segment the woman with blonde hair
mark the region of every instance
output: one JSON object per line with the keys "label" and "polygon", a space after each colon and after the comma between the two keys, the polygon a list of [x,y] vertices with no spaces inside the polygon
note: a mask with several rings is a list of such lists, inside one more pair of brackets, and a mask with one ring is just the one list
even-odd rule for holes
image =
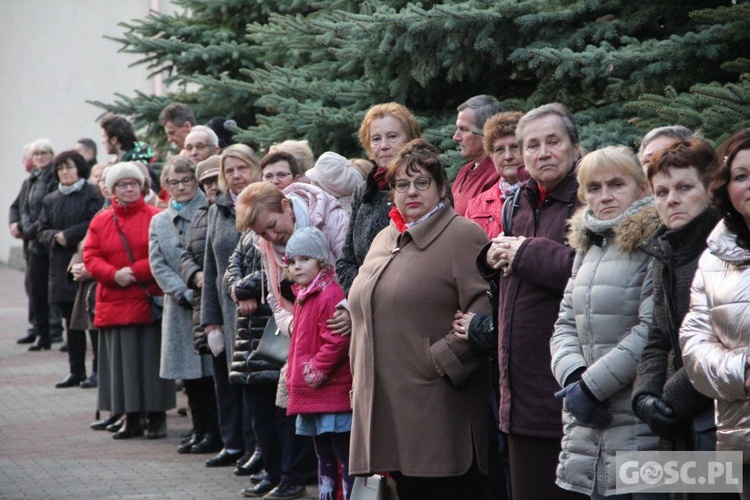
{"label": "woman with blonde hair", "polygon": [[244,144],[234,144],[225,149],[221,155],[218,183],[221,191],[208,211],[208,217],[203,275],[204,284],[201,299],[201,321],[207,336],[209,347],[213,355],[213,369],[218,409],[220,432],[224,447],[217,455],[206,462],[207,467],[228,466],[247,461],[254,452],[256,445],[249,416],[243,413],[242,387],[229,384],[229,369],[231,365],[235,340],[237,307],[223,287],[223,280],[229,259],[238,242],[239,234],[236,228],[235,205],[237,198],[244,188],[262,178],[258,159],[253,150]]}
{"label": "woman with blonde hair", "polygon": [[576,252],[572,274],[566,287],[557,322],[551,339],[552,371],[562,389],[555,396],[564,399],[562,448],[557,469],[557,485],[566,490],[581,493],[597,499],[616,493],[616,451],[640,451],[656,449],[658,440],[632,410],[631,397],[637,367],[651,325],[653,305],[652,294],[651,256],[638,248],[638,244],[653,235],[660,223],[643,171],[634,155],[626,147],[607,147],[585,155],[578,168],[578,196],[586,205],[572,217],[569,243]]}

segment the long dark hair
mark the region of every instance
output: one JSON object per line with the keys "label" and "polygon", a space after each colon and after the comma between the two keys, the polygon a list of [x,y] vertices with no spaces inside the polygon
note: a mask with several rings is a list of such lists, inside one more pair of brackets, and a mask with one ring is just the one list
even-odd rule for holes
{"label": "long dark hair", "polygon": [[731,166],[737,154],[741,151],[750,148],[750,129],[743,129],[733,134],[721,144],[718,151],[719,157],[724,159],[716,180],[711,189],[713,201],[718,213],[722,215],[726,227],[736,235],[736,242],[741,248],[750,250],[750,230],[744,218],[736,209],[731,202],[728,191],[728,186],[731,180]]}

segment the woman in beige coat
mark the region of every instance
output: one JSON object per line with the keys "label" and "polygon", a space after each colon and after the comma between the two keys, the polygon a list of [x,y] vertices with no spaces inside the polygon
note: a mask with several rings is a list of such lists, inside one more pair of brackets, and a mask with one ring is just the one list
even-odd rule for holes
{"label": "woman in beige coat", "polygon": [[359,475],[388,471],[396,481],[399,498],[481,498],[481,473],[486,471],[488,358],[471,350],[466,339],[458,337],[451,327],[455,311],[489,313],[486,284],[476,270],[474,260],[488,239],[479,226],[459,216],[445,201],[447,182],[435,148],[418,138],[406,145],[387,168],[386,179],[391,186],[394,205],[390,215],[391,223],[377,235],[352,286],[349,297],[353,326],[351,349],[353,380],[353,418],[350,457],[350,474]]}

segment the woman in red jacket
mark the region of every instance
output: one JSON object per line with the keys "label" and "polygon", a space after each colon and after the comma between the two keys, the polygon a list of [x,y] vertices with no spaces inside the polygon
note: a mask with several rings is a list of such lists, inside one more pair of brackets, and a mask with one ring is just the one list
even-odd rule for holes
{"label": "woman in red jacket", "polygon": [[148,255],[148,230],[151,218],[161,210],[145,203],[141,193],[145,177],[134,162],[125,162],[114,165],[108,169],[106,181],[108,190],[113,194],[112,210],[102,211],[92,220],[84,248],[84,264],[97,283],[94,323],[102,334],[101,340],[109,361],[106,374],[100,367],[99,398],[102,402],[110,401],[110,411],[114,414],[126,412],[126,425],[112,437],[116,439],[125,439],[144,435],[143,415],[148,417],[147,437],[151,439],[166,437],[166,410],[176,407],[174,381],[159,378],[159,369],[161,334],[159,321],[152,319],[150,300],[162,302],[162,292],[156,284],[149,266]]}

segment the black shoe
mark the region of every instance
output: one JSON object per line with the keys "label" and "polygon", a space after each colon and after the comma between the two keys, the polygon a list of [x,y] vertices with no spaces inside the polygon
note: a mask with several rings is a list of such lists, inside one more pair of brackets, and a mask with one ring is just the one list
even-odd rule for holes
{"label": "black shoe", "polygon": [[79,384],[81,388],[87,389],[90,388],[97,388],[98,386],[98,375],[95,371],[90,377],[84,380]]}
{"label": "black shoe", "polygon": [[125,422],[126,418],[125,414],[121,414],[119,418],[113,423],[107,426],[106,430],[113,433],[117,432],[121,429]]}
{"label": "black shoe", "polygon": [[302,497],[306,495],[306,487],[303,485],[294,485],[287,483],[281,483],[275,488],[262,498],[272,500],[294,499]]}
{"label": "black shoe", "polygon": [[203,454],[219,452],[223,447],[223,443],[219,436],[211,433],[206,433],[201,439],[193,444],[190,450],[190,453],[195,454]]}
{"label": "black shoe", "polygon": [[191,448],[196,444],[202,440],[203,436],[199,434],[191,434],[191,438],[183,442],[177,447],[177,452],[181,454],[186,454],[191,453]]}
{"label": "black shoe", "polygon": [[119,420],[123,416],[121,415],[111,414],[110,416],[104,419],[96,421],[90,424],[90,428],[94,430],[105,430],[109,426],[113,424]]}
{"label": "black shoe", "polygon": [[59,348],[59,351],[62,352],[68,352],[68,346],[67,342],[63,342]]}
{"label": "black shoe", "polygon": [[253,450],[242,455],[237,461],[235,465],[239,466],[244,464],[251,458],[255,451]]}
{"label": "black shoe", "polygon": [[167,434],[166,412],[148,412],[148,425],[146,435],[146,439],[158,439],[165,438]]}
{"label": "black shoe", "polygon": [[248,479],[250,480],[251,484],[258,484],[263,480],[265,476],[265,472],[260,472],[250,476]]}
{"label": "black shoe", "polygon": [[36,339],[36,334],[32,331],[34,330],[30,329],[25,336],[18,339],[17,339],[16,343],[19,344],[30,344],[34,343]]}
{"label": "black shoe", "polygon": [[76,375],[72,374],[68,374],[65,378],[61,380],[57,383],[55,385],[56,388],[66,388],[78,386],[82,381],[86,380],[85,376]]}
{"label": "black shoe", "polygon": [[273,490],[277,486],[264,478],[260,483],[246,488],[242,490],[241,494],[246,497],[263,497]]}
{"label": "black shoe", "polygon": [[136,437],[140,437],[144,435],[144,425],[139,413],[131,413],[126,416],[125,424],[121,430],[113,434],[113,439],[119,440],[130,439]]}
{"label": "black shoe", "polygon": [[42,339],[41,337],[37,337],[35,343],[28,348],[29,351],[35,351],[48,350],[52,347],[49,339]]}
{"label": "black shoe", "polygon": [[230,453],[223,449],[219,454],[210,459],[205,462],[206,467],[224,467],[234,465],[237,460],[242,456],[243,452]]}
{"label": "black shoe", "polygon": [[244,464],[238,465],[233,474],[236,476],[249,476],[255,474],[259,472],[263,469],[263,461],[261,452],[257,449],[251,456]]}
{"label": "black shoe", "polygon": [[180,444],[185,444],[190,441],[193,441],[195,436],[195,431],[194,429],[190,429],[189,431],[180,435]]}

